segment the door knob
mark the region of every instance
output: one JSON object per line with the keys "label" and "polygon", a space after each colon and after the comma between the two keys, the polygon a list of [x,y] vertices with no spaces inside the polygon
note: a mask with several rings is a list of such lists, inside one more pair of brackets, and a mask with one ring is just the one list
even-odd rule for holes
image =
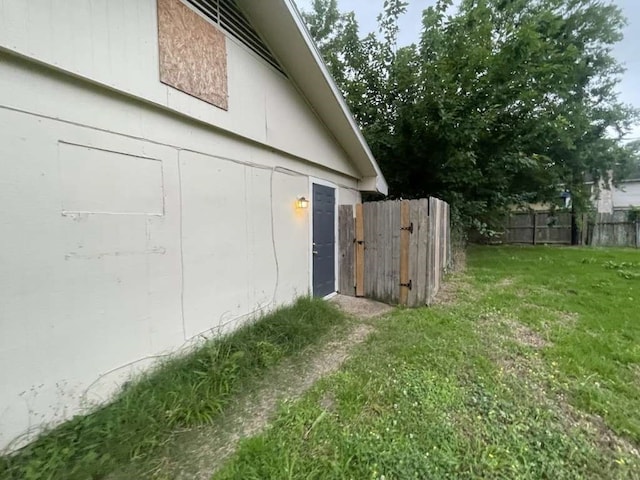
{"label": "door knob", "polygon": [[313,250],[312,252],[314,255],[319,253],[318,252],[317,250]]}

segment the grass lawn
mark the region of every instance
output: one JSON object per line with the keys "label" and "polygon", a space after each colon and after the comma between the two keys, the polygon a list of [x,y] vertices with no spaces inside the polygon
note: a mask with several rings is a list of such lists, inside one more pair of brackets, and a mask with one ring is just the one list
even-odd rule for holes
{"label": "grass lawn", "polygon": [[338,373],[326,378],[296,402],[284,403],[271,427],[261,435],[243,441],[238,451],[214,478],[221,479],[386,479],[489,478],[493,479],[640,478],[640,251],[618,249],[604,250],[561,248],[506,248],[487,247],[470,249],[467,273],[452,276],[448,288],[449,302],[427,309],[399,310],[377,323],[377,330]]}
{"label": "grass lawn", "polygon": [[347,320],[332,304],[303,297],[293,305],[277,310],[226,337],[212,339],[185,355],[169,359],[130,383],[111,403],[85,416],[78,416],[48,432],[13,456],[0,456],[0,480],[89,480],[122,478],[131,480],[153,476],[160,471],[166,451],[174,444],[178,433],[205,426],[216,425],[223,413],[242,395],[249,391],[275,366],[324,340],[333,332],[341,332]]}

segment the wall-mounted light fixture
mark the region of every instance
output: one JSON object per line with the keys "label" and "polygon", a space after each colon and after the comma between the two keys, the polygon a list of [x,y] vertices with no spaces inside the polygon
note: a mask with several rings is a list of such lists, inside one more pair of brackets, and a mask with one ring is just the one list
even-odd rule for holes
{"label": "wall-mounted light fixture", "polygon": [[308,200],[303,196],[299,197],[298,198],[296,204],[297,208],[304,209],[308,208],[309,204],[309,200]]}

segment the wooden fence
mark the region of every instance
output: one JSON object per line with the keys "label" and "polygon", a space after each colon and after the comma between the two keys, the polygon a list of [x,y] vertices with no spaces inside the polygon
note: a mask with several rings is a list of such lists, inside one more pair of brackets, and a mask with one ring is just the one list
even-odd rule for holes
{"label": "wooden fence", "polygon": [[505,230],[505,234],[502,241],[508,244],[528,244],[532,245],[541,244],[560,244],[571,245],[571,214],[567,212],[555,213],[547,211],[542,212],[513,212],[508,215]]}
{"label": "wooden fence", "polygon": [[590,222],[588,228],[588,241],[589,245],[596,246],[632,247],[640,248],[640,222],[629,221],[629,214],[627,210],[618,210],[611,213],[599,213],[593,222]]}
{"label": "wooden fence", "polygon": [[444,270],[448,267],[452,259],[450,229],[450,209],[447,203],[435,198],[428,199],[374,202],[356,205],[355,210],[351,205],[339,206],[339,234],[340,265],[339,292],[346,295],[367,297],[388,303],[405,305],[413,307],[431,304],[439,290]]}
{"label": "wooden fence", "polygon": [[[552,244],[571,245],[571,214],[567,212],[555,213],[544,211],[542,212],[511,212],[506,221],[505,233],[501,240],[505,244]],[[582,227],[580,238],[581,244],[595,246],[630,247],[640,248],[640,223],[629,220],[629,210],[618,210],[611,213],[598,213],[595,219],[589,220],[587,214],[583,215],[580,223]]]}

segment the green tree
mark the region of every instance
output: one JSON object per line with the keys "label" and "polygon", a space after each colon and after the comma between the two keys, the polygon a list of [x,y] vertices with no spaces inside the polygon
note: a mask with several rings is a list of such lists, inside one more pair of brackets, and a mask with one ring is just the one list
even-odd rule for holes
{"label": "green tree", "polygon": [[635,140],[628,142],[625,146],[628,152],[627,155],[633,158],[634,160],[628,164],[625,165],[626,168],[621,169],[618,175],[618,178],[627,179],[640,179],[640,140]]}
{"label": "green tree", "polygon": [[616,5],[598,0],[461,0],[456,14],[448,16],[452,0],[441,0],[423,12],[420,43],[396,49],[398,17],[405,12],[406,3],[399,0],[387,0],[379,18],[380,32],[360,37],[353,13],[341,14],[335,0],[315,0],[312,11],[304,16],[389,182],[392,196],[409,198],[431,195],[446,199],[467,223],[488,223],[512,204],[554,199],[562,188],[571,189],[577,207],[585,209],[591,192],[583,185],[586,174],[597,179],[623,171],[637,153],[620,142],[636,117],[636,111],[618,102],[616,87],[622,70],[610,50],[620,39],[625,20]]}

